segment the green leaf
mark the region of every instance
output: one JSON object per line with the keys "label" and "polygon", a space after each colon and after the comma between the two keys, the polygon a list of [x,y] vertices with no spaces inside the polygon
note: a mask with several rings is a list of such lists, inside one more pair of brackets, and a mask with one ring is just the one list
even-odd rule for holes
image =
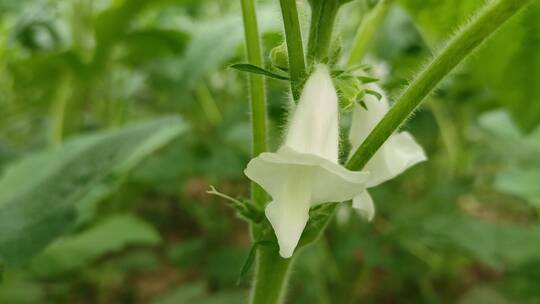
{"label": "green leaf", "polygon": [[[175,82],[180,83],[183,89],[190,89],[195,85],[205,76],[221,67],[236,54],[237,47],[242,43],[244,36],[241,16],[229,16],[219,20],[207,23],[192,29],[192,38],[183,56],[179,61],[173,60],[166,60],[159,67],[158,73],[163,74]],[[280,19],[273,8],[263,6],[258,9],[258,20],[261,33],[280,29]]]}
{"label": "green leaf", "polygon": [[530,168],[508,168],[503,170],[497,174],[495,184],[495,189],[499,190],[499,191],[517,196],[524,199],[536,208],[540,208],[540,167],[532,167]]}
{"label": "green leaf", "polygon": [[256,74],[262,75],[273,78],[281,80],[289,80],[289,77],[280,75],[274,73],[254,65],[250,64],[234,64],[229,67],[236,69],[240,71]]}
{"label": "green leaf", "polygon": [[540,242],[540,226],[536,225],[521,226],[509,224],[490,223],[471,218],[459,216],[438,216],[426,220],[423,224],[428,234],[431,234],[433,243],[446,244],[456,248],[461,249],[467,252],[472,256],[497,269],[518,267],[523,264],[538,258],[539,250],[538,245]]}
{"label": "green leaf", "polygon": [[108,181],[118,180],[149,155],[178,136],[186,127],[177,117],[167,117],[129,126],[122,129],[107,131],[81,137],[73,140],[56,150],[42,152],[28,157],[8,168],[0,182],[0,258],[9,266],[23,263],[42,250],[52,241],[72,228],[77,220],[77,203],[95,188]]}
{"label": "green leaf", "polygon": [[189,37],[187,33],[175,30],[161,29],[148,29],[144,30],[138,30],[127,33],[123,39],[123,44],[128,52],[123,58],[123,60],[135,65],[139,64],[143,64],[153,60],[169,56],[180,56],[185,49],[188,43]]}
{"label": "green leaf", "polygon": [[[534,131],[527,134],[523,133],[516,124],[508,112],[501,110],[496,110],[484,113],[478,118],[478,122],[483,132],[483,143],[486,147],[488,154],[496,156],[507,164],[509,159],[513,162],[527,164],[528,169],[532,164],[540,168],[540,160],[538,156],[540,153],[540,127]],[[507,148],[512,146],[512,150]]]}
{"label": "green leaf", "polygon": [[115,252],[134,245],[157,245],[160,241],[160,237],[155,229],[147,223],[131,215],[115,215],[99,222],[94,226],[78,234],[60,239],[47,248],[44,252],[32,259],[30,265],[30,269],[35,273],[41,276],[49,276],[79,269],[85,266],[105,254]]}

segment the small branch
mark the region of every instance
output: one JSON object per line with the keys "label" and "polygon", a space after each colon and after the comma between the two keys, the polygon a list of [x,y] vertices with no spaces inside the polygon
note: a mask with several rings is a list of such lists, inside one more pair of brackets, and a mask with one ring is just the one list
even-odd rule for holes
{"label": "small branch", "polygon": [[322,62],[328,59],[329,47],[331,42],[334,23],[339,9],[343,2],[335,0],[310,0],[312,14],[311,19],[309,36],[307,57],[309,65],[315,62]]}
{"label": "small branch", "polygon": [[499,0],[488,4],[466,25],[454,36],[450,40],[448,44],[421,70],[385,116],[354,153],[346,165],[350,170],[361,170],[391,134],[397,130],[441,80],[466,58],[483,42],[495,32],[509,19],[530,4],[534,0]]}
{"label": "small branch", "polygon": [[288,280],[291,266],[293,258],[287,259],[281,258],[278,253],[278,249],[273,246],[259,246],[257,254],[256,267],[256,274],[250,302],[252,304],[283,304],[284,296],[287,290]]}
{"label": "small branch", "polygon": [[287,47],[289,66],[289,70],[291,81],[291,89],[293,97],[295,101],[299,100],[302,83],[306,76],[306,70],[300,25],[297,11],[296,0],[280,0],[281,9],[283,18]]}

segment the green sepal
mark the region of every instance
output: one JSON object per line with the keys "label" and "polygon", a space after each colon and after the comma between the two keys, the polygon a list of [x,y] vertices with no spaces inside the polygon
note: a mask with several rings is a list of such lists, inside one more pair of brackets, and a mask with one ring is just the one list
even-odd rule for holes
{"label": "green sepal", "polygon": [[336,207],[338,203],[325,203],[311,209],[310,212],[309,220],[303,232],[298,245],[298,248],[308,245],[317,240],[328,223],[332,217],[335,211]]}
{"label": "green sepal", "polygon": [[364,100],[360,100],[359,102],[358,100],[358,104],[367,111],[368,109],[368,108]]}
{"label": "green sepal", "polygon": [[361,64],[355,64],[347,68],[347,71],[351,72],[351,73],[356,71],[361,70],[365,72],[367,72],[371,70],[372,68],[372,66],[368,64],[364,63],[359,63]]}
{"label": "green sepal", "polygon": [[374,96],[379,100],[381,100],[383,96],[382,95],[382,94],[373,90],[366,89],[365,92],[367,94]]}
{"label": "green sepal", "polygon": [[334,79],[334,83],[339,94],[339,100],[340,106],[343,110],[347,112],[352,110],[354,105],[360,97],[358,96],[363,96],[363,87],[361,81],[354,77],[346,74],[342,74],[342,75]]}

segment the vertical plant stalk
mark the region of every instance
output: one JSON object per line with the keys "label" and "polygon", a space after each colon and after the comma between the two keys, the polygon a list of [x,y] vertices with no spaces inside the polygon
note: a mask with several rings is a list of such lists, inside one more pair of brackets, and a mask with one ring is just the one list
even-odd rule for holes
{"label": "vertical plant stalk", "polygon": [[[282,303],[286,292],[291,264],[294,257],[290,259],[284,259],[280,257],[277,249],[271,246],[264,246],[258,249],[255,275],[251,298],[251,304],[278,304]],[[334,22],[339,8],[344,0],[313,0],[309,2],[312,8],[312,16],[308,46],[308,59],[310,63],[326,61],[328,55],[328,51],[331,41]],[[296,100],[299,96],[301,83],[306,74],[305,65],[303,58],[302,42],[295,0],[280,0],[284,20],[291,77],[294,95]],[[274,237],[266,235],[265,237]]]}
{"label": "vertical plant stalk", "polygon": [[[267,131],[266,97],[264,79],[262,75],[248,74],[249,82],[251,105],[251,112],[252,134],[253,139],[252,148],[253,158],[267,150],[267,141],[266,137]],[[254,0],[241,0],[241,4],[243,17],[247,57],[247,61],[251,64],[258,66],[263,66],[261,47],[256,14]],[[259,207],[264,207],[266,200],[266,195],[263,189],[255,183],[252,183],[252,197],[253,203]]]}
{"label": "vertical plant stalk", "polygon": [[356,33],[354,40],[352,49],[346,65],[350,66],[360,62],[365,55],[372,40],[377,30],[383,21],[393,1],[394,0],[380,0],[377,4],[363,19]]}
{"label": "vertical plant stalk", "polygon": [[[272,247],[262,246],[257,251],[255,276],[251,294],[251,303],[256,304],[266,303],[271,304],[279,303],[283,297],[284,292],[287,279],[290,260],[282,259],[279,255],[276,249]],[[259,75],[249,74],[249,80],[251,99],[253,144],[253,156],[255,157],[266,150],[266,102],[264,80],[262,76]],[[257,22],[254,0],[241,0],[242,9],[246,42],[247,55],[249,63],[258,66],[262,66],[261,50]],[[263,208],[266,202],[266,195],[263,189],[254,183],[252,183],[252,201],[259,207]]]}
{"label": "vertical plant stalk", "polygon": [[302,84],[306,76],[306,72],[303,47],[302,40],[301,31],[297,9],[296,0],[280,0],[280,4],[283,18],[286,40],[289,65],[289,72],[291,80],[291,89],[293,97],[296,102],[299,98]]}
{"label": "vertical plant stalk", "polygon": [[333,28],[338,11],[342,3],[342,0],[310,0],[311,10],[311,19],[308,44],[307,60],[309,64],[313,64],[315,62],[323,62],[328,59],[329,49],[332,37]]}
{"label": "vertical plant stalk", "polygon": [[251,304],[277,304],[282,303],[286,292],[290,271],[290,267],[294,258],[284,259],[279,256],[277,248],[273,246],[260,246],[257,255],[256,275],[250,301]]}
{"label": "vertical plant stalk", "polygon": [[440,81],[492,34],[498,30],[506,21],[530,4],[534,0],[499,0],[486,4],[475,17],[450,39],[447,45],[420,71],[384,117],[354,153],[346,165],[351,170],[361,170],[392,133],[398,129],[401,125],[421,103]]}

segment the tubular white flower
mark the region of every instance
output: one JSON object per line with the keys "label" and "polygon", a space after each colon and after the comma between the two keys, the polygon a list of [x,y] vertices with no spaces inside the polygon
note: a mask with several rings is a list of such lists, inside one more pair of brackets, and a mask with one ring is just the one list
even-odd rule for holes
{"label": "tubular white flower", "polygon": [[368,173],[350,171],[338,164],[339,129],[338,122],[339,110],[336,92],[326,66],[319,64],[307,81],[303,90],[298,104],[292,116],[283,146],[275,153],[263,153],[249,162],[245,171],[247,176],[266,190],[272,198],[265,210],[266,216],[274,229],[280,249],[280,255],[285,258],[291,257],[298,243],[309,217],[309,209],[313,206],[323,203],[349,200],[364,191],[368,177]]}
{"label": "tubular white flower", "polygon": [[[390,136],[387,140],[374,155],[364,168],[370,174],[367,186],[368,188],[376,186],[395,177],[414,165],[427,159],[422,147],[416,142],[410,133],[406,132],[400,132]],[[369,134],[388,111],[389,107],[388,99],[384,95],[380,101],[375,96],[367,95],[364,101],[367,107],[367,110],[357,104],[353,110],[353,115],[349,138],[353,151],[359,147]],[[361,215],[370,220],[374,217],[375,210],[372,198],[367,191],[365,191],[353,199],[353,207],[360,211]],[[379,87],[374,86],[370,89],[381,91]]]}

